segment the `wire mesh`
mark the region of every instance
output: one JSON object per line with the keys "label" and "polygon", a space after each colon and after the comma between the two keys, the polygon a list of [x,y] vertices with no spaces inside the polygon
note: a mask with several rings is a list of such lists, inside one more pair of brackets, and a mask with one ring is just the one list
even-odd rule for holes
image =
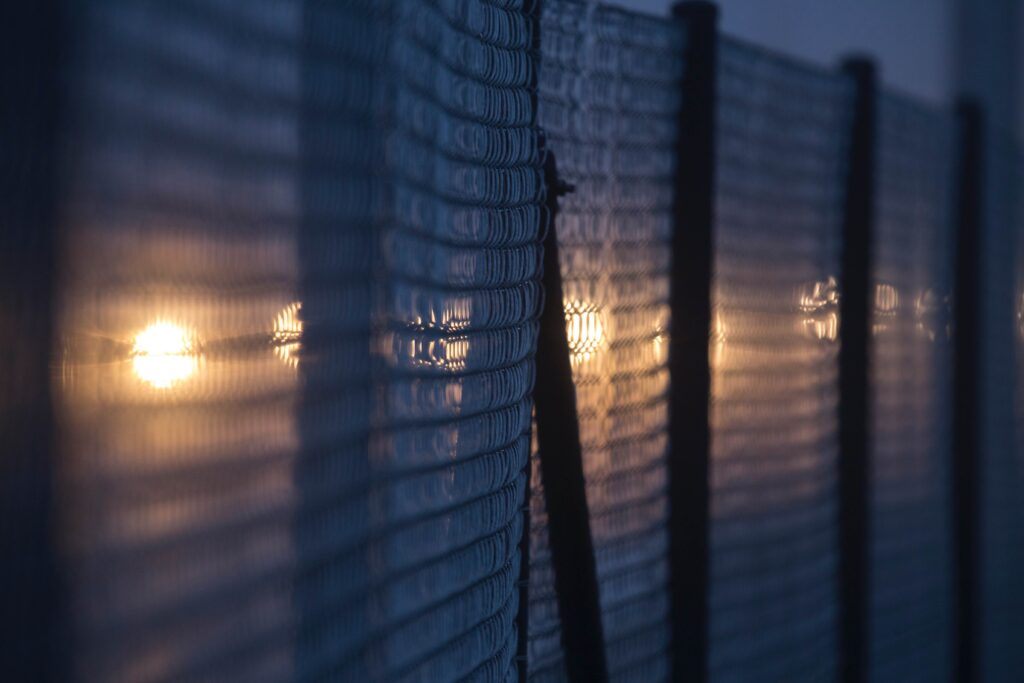
{"label": "wire mesh", "polygon": [[[576,391],[588,499],[595,550],[610,676],[615,680],[659,680],[668,677],[667,516],[666,478],[668,281],[675,129],[680,99],[682,32],[674,23],[585,2],[545,1],[541,18],[541,57],[539,118],[563,179],[576,188],[561,200],[556,226],[565,292],[565,310]],[[541,499],[535,495],[531,579],[531,680],[548,680],[562,677],[557,612],[553,595],[540,584],[551,576]]]}
{"label": "wire mesh", "polygon": [[514,675],[515,621],[537,310],[541,182],[533,106],[532,18],[523,3],[392,1],[319,2],[195,0],[141,3],[114,0],[75,7],[75,48],[69,61],[70,121],[59,379],[64,435],[60,464],[62,545],[68,554],[75,677],[88,680],[456,680],[503,680]]}
{"label": "wire mesh", "polygon": [[709,671],[711,682],[773,680],[833,680],[837,639],[837,388],[838,276],[845,148],[851,104],[851,86],[839,76],[807,68],[724,38],[719,51],[716,216],[712,330],[709,351],[712,370],[711,547]]}
{"label": "wire mesh", "polygon": [[[666,469],[671,209],[685,32],[682,25],[581,0],[545,0],[539,24],[533,0],[102,0],[60,0],[68,22],[63,72],[44,58],[18,77],[66,104],[63,120],[27,116],[56,111],[57,101],[23,100],[5,130],[0,242],[0,327],[9,341],[0,378],[0,421],[6,446],[0,488],[3,586],[18,619],[4,618],[4,640],[38,651],[66,650],[72,680],[517,680],[517,639],[528,638],[529,679],[538,682],[566,679],[536,444],[529,438],[544,214],[539,127],[573,192],[563,199],[556,226],[567,317],[609,669],[615,681],[662,681],[670,676]],[[724,38],[719,56],[712,364],[711,543],[709,680],[833,680],[839,647],[837,445],[840,229],[852,88],[844,79]],[[870,672],[876,680],[942,680],[951,671],[950,376],[953,127],[948,116],[892,95],[882,95],[872,325]],[[1005,133],[993,131],[987,149],[982,317],[980,639],[984,681],[1014,680],[1022,662],[1024,483],[1023,160]],[[522,533],[530,542],[529,633],[516,633]],[[70,641],[46,642],[58,580],[66,579]],[[28,44],[51,39],[38,22]]]}

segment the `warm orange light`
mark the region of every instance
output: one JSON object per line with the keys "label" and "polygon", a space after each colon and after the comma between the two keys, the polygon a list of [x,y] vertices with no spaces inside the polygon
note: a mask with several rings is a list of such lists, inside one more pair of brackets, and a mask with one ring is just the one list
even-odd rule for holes
{"label": "warm orange light", "polygon": [[728,328],[721,311],[716,310],[713,319],[709,347],[709,364],[714,368],[719,368],[723,366],[726,356],[726,344],[728,337]]}
{"label": "warm orange light", "polygon": [[898,290],[893,285],[882,283],[876,285],[875,294],[875,306],[876,312],[887,317],[895,316],[899,308],[900,303]]}
{"label": "warm orange light", "polygon": [[301,348],[301,339],[303,328],[303,324],[299,314],[301,310],[301,302],[293,302],[280,311],[274,320],[273,329],[273,340],[275,352],[281,360],[291,367],[297,367],[299,362],[299,352]]}
{"label": "warm orange light", "polygon": [[669,339],[668,334],[660,330],[659,328],[653,340],[654,354],[655,360],[660,364],[666,362],[668,358],[668,349]]}
{"label": "warm orange light", "polygon": [[829,276],[827,280],[815,282],[810,286],[805,287],[799,294],[798,304],[799,310],[805,314],[803,321],[804,327],[814,337],[821,340],[834,341],[838,338],[839,320],[838,310],[839,300],[838,284],[835,277]]}
{"label": "warm orange light", "polygon": [[434,366],[454,373],[466,370],[470,342],[467,337],[455,337],[453,338],[443,338],[432,340],[427,343],[428,354]]}
{"label": "warm orange light", "polygon": [[809,319],[805,320],[805,325],[817,339],[831,341],[835,341],[838,336],[838,314],[834,312],[829,312],[819,319]]}
{"label": "warm orange light", "polygon": [[875,335],[888,331],[889,325],[887,321],[896,317],[900,307],[899,291],[892,285],[884,283],[880,283],[875,286],[874,319],[872,330]]}
{"label": "warm orange light", "polygon": [[605,327],[601,310],[596,304],[575,300],[565,302],[564,307],[567,329],[568,344],[572,355],[572,359],[577,362],[589,360],[603,345],[605,337]]}
{"label": "warm orange light", "polygon": [[150,325],[136,336],[132,351],[133,370],[138,378],[158,389],[167,389],[193,375],[197,371],[199,359],[193,339],[185,329],[168,322],[159,321]]}

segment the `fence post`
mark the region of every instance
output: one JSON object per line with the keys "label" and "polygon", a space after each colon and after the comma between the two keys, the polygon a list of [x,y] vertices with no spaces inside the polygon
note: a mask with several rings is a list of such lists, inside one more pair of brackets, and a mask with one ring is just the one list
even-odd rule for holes
{"label": "fence post", "polygon": [[0,113],[0,198],[0,333],[5,337],[0,368],[0,558],[0,671],[12,680],[60,680],[67,677],[68,656],[63,576],[59,562],[55,492],[57,439],[51,382],[57,307],[56,267],[59,235],[62,148],[60,142],[65,104],[63,74],[68,55],[66,7],[55,0],[40,0],[32,3],[10,3],[0,11],[0,100],[6,102]]}
{"label": "fence post", "polygon": [[669,484],[670,584],[672,632],[672,679],[679,683],[700,683],[707,678],[708,628],[709,540],[710,371],[708,349],[711,320],[715,170],[716,65],[718,45],[717,8],[710,2],[684,1],[673,6],[673,15],[685,32],[684,71],[681,84],[682,104],[679,114],[673,213],[672,262],[670,291],[671,331],[669,347],[670,392],[669,399]]}
{"label": "fence post", "polygon": [[569,189],[559,181],[554,154],[548,149],[545,164],[545,179],[548,195],[548,230],[544,241],[543,280],[545,303],[541,316],[536,363],[535,409],[540,467],[549,522],[549,536],[568,677],[572,683],[604,683],[608,679],[595,556],[590,528],[575,391],[563,303],[563,292],[555,224],[559,196]]}
{"label": "fence post", "polygon": [[955,680],[964,683],[974,681],[978,672],[977,631],[978,604],[977,599],[979,551],[979,423],[980,377],[979,350],[981,290],[980,285],[980,251],[984,157],[984,123],[982,109],[975,103],[960,99],[956,109],[959,132],[959,149],[957,165],[956,240],[957,251],[953,300],[954,332],[953,478],[954,538],[954,642]]}
{"label": "fence post", "polygon": [[848,152],[843,222],[840,293],[839,411],[840,573],[840,600],[841,610],[839,666],[844,683],[864,683],[867,670],[867,608],[869,597],[869,487],[871,467],[868,439],[870,330],[874,284],[872,277],[872,242],[874,228],[877,95],[876,67],[869,59],[853,58],[844,61],[842,68],[854,84],[853,107]]}

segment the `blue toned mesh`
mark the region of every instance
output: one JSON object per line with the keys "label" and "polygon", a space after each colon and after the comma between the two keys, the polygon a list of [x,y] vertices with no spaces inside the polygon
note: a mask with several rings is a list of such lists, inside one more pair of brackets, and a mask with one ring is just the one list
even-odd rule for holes
{"label": "blue toned mesh", "polygon": [[[542,9],[539,119],[562,178],[576,188],[560,201],[557,230],[565,297],[564,306],[572,355],[591,527],[595,549],[608,664],[613,681],[649,681],[667,679],[670,635],[668,618],[666,496],[668,290],[672,192],[683,44],[681,28],[672,22],[585,2],[550,1]],[[532,680],[556,680],[564,676],[558,639],[559,627],[554,594],[543,584],[552,581],[541,498],[535,497],[531,577],[530,662]]]}
{"label": "blue toned mesh", "polygon": [[840,76],[811,70],[727,39],[720,44],[718,80],[716,214],[711,350],[712,384],[710,643],[709,664],[711,682],[779,680],[833,681],[837,640],[837,505],[838,299],[834,284],[838,278],[844,158],[852,89]]}
{"label": "blue toned mesh", "polygon": [[554,569],[551,557],[544,486],[540,470],[539,456],[534,438],[531,460],[532,473],[529,499],[530,509],[530,535],[528,589],[528,677],[532,683],[560,683],[568,680],[561,641],[562,633],[555,583]]}
{"label": "blue toned mesh", "polygon": [[[357,631],[364,662],[384,680],[501,679],[513,669],[518,601],[519,551],[528,459],[533,361],[539,305],[541,180],[532,98],[531,18],[514,3],[394,1],[373,6],[392,37],[387,62],[391,76],[385,101],[389,132],[383,147],[385,208],[380,217],[380,284],[374,298],[373,363],[381,385],[374,402],[369,458],[371,478],[386,482],[387,498],[369,508],[372,580],[388,598]],[[330,644],[331,630],[323,629],[324,644]]]}
{"label": "blue toned mesh", "polygon": [[879,99],[875,234],[870,350],[870,537],[869,652],[872,681],[942,681],[952,673],[951,497],[952,387],[951,297],[955,253],[954,220],[955,128],[952,116],[885,93]]}
{"label": "blue toned mesh", "polygon": [[1021,493],[1024,482],[1024,400],[1022,396],[1024,341],[1021,324],[1023,272],[1020,247],[1024,236],[1024,204],[1020,198],[1024,173],[1021,154],[1011,133],[993,126],[987,130],[984,175],[981,286],[979,307],[980,331],[981,414],[980,471],[980,571],[979,620],[981,680],[996,683],[1016,680],[1024,666],[1024,587],[1020,581],[1024,571],[1024,500]]}
{"label": "blue toned mesh", "polygon": [[58,390],[62,450],[59,463],[61,543],[67,558],[77,680],[507,680],[515,676],[516,613],[539,288],[541,178],[534,120],[531,10],[517,2],[189,0],[77,3],[69,75],[68,198],[64,201]]}

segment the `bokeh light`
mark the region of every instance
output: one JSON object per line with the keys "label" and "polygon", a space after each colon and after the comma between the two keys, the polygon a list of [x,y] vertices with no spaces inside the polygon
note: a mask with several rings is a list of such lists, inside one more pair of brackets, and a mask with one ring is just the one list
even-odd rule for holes
{"label": "bokeh light", "polygon": [[164,321],[159,321],[152,324],[136,335],[132,351],[133,371],[138,378],[157,389],[168,389],[194,375],[199,366],[199,357],[194,337],[180,326]]}
{"label": "bokeh light", "polygon": [[803,288],[798,297],[798,308],[804,314],[803,325],[810,335],[820,340],[833,341],[837,340],[839,327],[839,293],[837,280],[834,276],[830,276],[825,280],[819,281]]}
{"label": "bokeh light", "polygon": [[301,307],[301,302],[293,302],[278,312],[273,325],[273,337],[274,351],[281,360],[291,367],[297,367],[299,362],[299,353],[301,349],[301,340],[303,325],[300,315]]}

